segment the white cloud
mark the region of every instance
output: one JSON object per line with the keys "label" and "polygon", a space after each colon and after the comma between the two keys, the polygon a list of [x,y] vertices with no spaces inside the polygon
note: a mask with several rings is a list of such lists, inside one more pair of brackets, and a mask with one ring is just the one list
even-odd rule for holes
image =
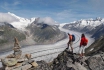
{"label": "white cloud", "polygon": [[19,20],[14,17],[6,13],[0,13],[0,22],[6,22],[10,23],[16,21],[17,21]]}
{"label": "white cloud", "polygon": [[38,22],[40,23],[43,22],[49,25],[53,25],[57,23],[50,17],[46,17],[44,18],[40,18]]}

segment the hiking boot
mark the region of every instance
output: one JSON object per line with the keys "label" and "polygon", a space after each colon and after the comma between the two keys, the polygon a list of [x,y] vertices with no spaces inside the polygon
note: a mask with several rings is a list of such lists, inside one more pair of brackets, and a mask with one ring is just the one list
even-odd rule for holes
{"label": "hiking boot", "polygon": [[74,52],[72,51],[71,51],[72,53]]}

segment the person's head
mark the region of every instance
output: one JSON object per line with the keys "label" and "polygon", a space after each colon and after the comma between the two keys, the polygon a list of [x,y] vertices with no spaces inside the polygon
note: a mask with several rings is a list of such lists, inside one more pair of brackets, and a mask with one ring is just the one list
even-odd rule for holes
{"label": "person's head", "polygon": [[83,34],[82,34],[81,38],[84,37],[86,36]]}
{"label": "person's head", "polygon": [[69,32],[68,35],[70,35]]}

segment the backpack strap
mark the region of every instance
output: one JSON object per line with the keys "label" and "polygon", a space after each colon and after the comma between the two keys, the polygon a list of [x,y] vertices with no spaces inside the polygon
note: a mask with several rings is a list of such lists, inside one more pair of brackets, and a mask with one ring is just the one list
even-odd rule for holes
{"label": "backpack strap", "polygon": [[72,40],[72,35],[69,35],[69,38],[71,42]]}

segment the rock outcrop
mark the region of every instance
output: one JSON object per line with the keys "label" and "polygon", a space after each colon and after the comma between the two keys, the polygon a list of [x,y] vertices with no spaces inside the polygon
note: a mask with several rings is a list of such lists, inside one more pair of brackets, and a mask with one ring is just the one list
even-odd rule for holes
{"label": "rock outcrop", "polygon": [[90,70],[104,70],[104,53],[99,53],[99,54],[89,57],[86,61],[88,66]]}
{"label": "rock outcrop", "polygon": [[80,56],[76,54],[74,54],[71,52],[67,50],[66,50],[64,51],[60,54],[58,56],[55,60],[54,58],[53,65],[53,66],[52,70],[87,70],[87,68],[85,67],[83,67],[87,64],[83,61],[85,61],[85,58],[82,59],[78,57]]}
{"label": "rock outcrop", "polygon": [[52,70],[104,70],[104,52],[100,52],[97,54],[95,54],[91,56],[86,56],[82,58],[80,58],[78,54],[74,54],[67,50],[64,51],[60,54],[59,54],[57,58],[55,58],[52,64]]}

